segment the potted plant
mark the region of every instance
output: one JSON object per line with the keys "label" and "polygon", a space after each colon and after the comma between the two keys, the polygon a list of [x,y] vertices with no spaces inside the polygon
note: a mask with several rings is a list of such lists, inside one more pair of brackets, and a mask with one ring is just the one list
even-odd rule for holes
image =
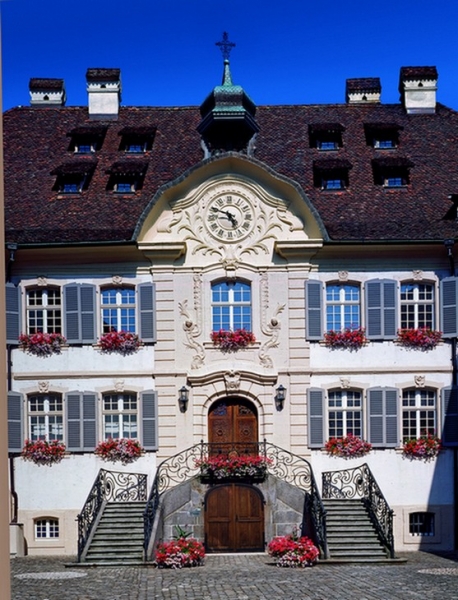
{"label": "potted plant", "polygon": [[211,334],[211,338],[213,345],[224,351],[236,351],[241,348],[244,348],[255,343],[256,341],[254,334],[243,328],[241,329],[237,329],[233,331],[220,329],[219,331],[213,331]]}
{"label": "potted plant", "polygon": [[268,554],[273,557],[277,566],[282,567],[289,567],[293,568],[302,567],[311,567],[318,561],[319,553],[318,549],[309,538],[305,536],[300,537],[294,533],[289,535],[275,537],[268,543]]}
{"label": "potted plant", "polygon": [[399,329],[397,333],[397,338],[396,340],[398,344],[407,348],[418,349],[425,351],[435,348],[442,338],[442,332],[433,330],[426,327],[422,327],[420,328],[411,328]]}
{"label": "potted plant", "polygon": [[117,439],[109,438],[105,441],[99,442],[95,450],[95,455],[99,456],[102,460],[112,462],[120,462],[124,465],[129,464],[140,458],[144,451],[138,440],[127,438],[123,438]]}
{"label": "potted plant", "polygon": [[330,330],[324,334],[324,340],[325,346],[334,349],[342,349],[357,350],[361,348],[367,341],[365,334],[365,329],[362,327],[347,327],[341,331],[335,330]]}
{"label": "potted plant", "polygon": [[271,459],[265,456],[253,455],[236,456],[218,455],[195,460],[195,465],[200,468],[202,478],[212,480],[237,479],[248,479],[252,481],[260,481],[264,480],[267,474],[268,468],[272,463]]}
{"label": "potted plant", "polygon": [[160,568],[164,568],[179,569],[187,567],[195,567],[203,565],[204,562],[205,552],[203,544],[194,538],[190,537],[190,533],[186,533],[181,527],[177,526],[178,535],[172,540],[168,542],[162,542],[158,544],[155,557],[156,561],[156,565]]}
{"label": "potted plant", "polygon": [[38,465],[53,466],[51,465],[60,463],[65,454],[66,446],[61,441],[55,440],[50,441],[42,440],[31,441],[27,439],[21,453],[21,456],[24,460],[33,462]]}
{"label": "potted plant", "polygon": [[436,458],[442,449],[441,441],[434,433],[425,433],[417,438],[411,438],[404,441],[403,446],[403,456],[411,460],[423,460],[426,462],[430,461]]}
{"label": "potted plant", "polygon": [[141,344],[141,342],[137,334],[122,330],[120,331],[113,331],[103,334],[100,338],[98,344],[102,353],[109,353],[116,352],[124,355],[128,355],[137,352]]}
{"label": "potted plant", "polygon": [[372,448],[371,444],[350,433],[346,436],[340,437],[339,438],[333,437],[328,440],[325,445],[325,450],[330,456],[348,458],[360,457],[365,455],[370,452]]}
{"label": "potted plant", "polygon": [[44,357],[50,356],[53,354],[60,354],[62,346],[66,343],[66,338],[59,333],[48,333],[36,332],[38,333],[28,334],[22,333],[19,337],[19,348],[32,355]]}

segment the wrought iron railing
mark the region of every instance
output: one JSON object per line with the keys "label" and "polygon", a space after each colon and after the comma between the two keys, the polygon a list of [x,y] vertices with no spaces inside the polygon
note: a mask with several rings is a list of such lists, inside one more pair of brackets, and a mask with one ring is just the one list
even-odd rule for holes
{"label": "wrought iron railing", "polygon": [[322,503],[310,463],[304,459],[268,442],[264,442],[247,444],[231,443],[215,444],[202,442],[183,451],[165,460],[159,466],[149,496],[144,515],[145,536],[144,540],[145,556],[147,555],[157,511],[159,506],[160,496],[169,489],[201,473],[200,467],[196,466],[196,461],[203,459],[207,456],[224,455],[251,455],[256,454],[268,459],[268,472],[288,483],[302,489],[305,493],[303,532],[306,526],[306,518],[312,523],[313,534],[323,556],[327,558],[328,552],[326,538],[326,512]]}
{"label": "wrought iron railing", "polygon": [[113,472],[102,469],[100,469],[97,477],[87,498],[82,510],[77,516],[78,524],[78,562],[80,562],[84,550],[95,523],[104,505],[109,502],[133,502],[135,501],[146,502],[147,498],[147,474],[142,474],[119,472]]}
{"label": "wrought iron railing", "polygon": [[362,499],[380,538],[392,558],[394,558],[393,511],[389,506],[368,465],[364,464],[356,468],[322,473],[323,489],[322,494],[324,499]]}

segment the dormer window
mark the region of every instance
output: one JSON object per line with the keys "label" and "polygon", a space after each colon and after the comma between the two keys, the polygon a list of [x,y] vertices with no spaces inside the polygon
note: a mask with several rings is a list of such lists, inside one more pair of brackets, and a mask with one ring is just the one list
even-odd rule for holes
{"label": "dormer window", "polygon": [[309,134],[310,146],[318,149],[322,151],[327,151],[338,150],[342,145],[342,133],[345,128],[341,125],[337,123],[322,123],[318,124],[313,124],[309,125]]}
{"label": "dormer window", "polygon": [[402,188],[410,184],[410,169],[414,166],[411,161],[404,157],[387,157],[373,159],[372,163],[374,176],[374,184],[389,188]]}
{"label": "dormer window", "polygon": [[77,154],[91,154],[97,152],[102,146],[107,128],[105,127],[91,127],[87,126],[73,129],[72,131],[67,134],[71,139],[69,150]]}
{"label": "dormer window", "polygon": [[128,160],[127,159],[113,164],[107,172],[110,176],[107,187],[108,189],[118,193],[122,193],[126,194],[133,193],[142,188],[144,177],[147,169],[148,163],[141,161],[132,159]]}
{"label": "dormer window", "polygon": [[155,127],[124,127],[119,133],[121,139],[120,150],[130,154],[142,154],[152,149],[153,141],[156,129]]}
{"label": "dormer window", "polygon": [[51,175],[56,175],[56,181],[53,189],[62,194],[79,194],[88,187],[90,179],[97,163],[90,161],[79,161],[64,163],[51,172]]}
{"label": "dormer window", "polygon": [[351,168],[351,164],[349,161],[341,159],[322,159],[313,162],[314,178],[314,185],[324,190],[334,191],[342,190],[348,187],[349,183],[349,169]]}
{"label": "dormer window", "polygon": [[364,125],[367,145],[374,147],[372,148],[383,150],[396,148],[399,144],[399,131],[403,128],[394,123],[368,123]]}

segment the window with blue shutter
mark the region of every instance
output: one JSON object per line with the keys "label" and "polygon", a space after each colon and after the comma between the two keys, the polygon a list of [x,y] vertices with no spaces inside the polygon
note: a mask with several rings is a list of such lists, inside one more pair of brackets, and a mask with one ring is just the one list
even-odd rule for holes
{"label": "window with blue shutter", "polygon": [[370,339],[374,340],[381,339],[394,339],[397,334],[397,285],[396,281],[388,280],[372,280],[365,283],[366,323],[366,336]]}
{"label": "window with blue shutter", "polygon": [[443,446],[452,447],[458,447],[458,388],[454,387],[442,388],[442,431],[441,438]]}
{"label": "window with blue shutter", "polygon": [[368,390],[368,441],[375,447],[397,447],[400,443],[398,431],[398,390],[386,388],[374,388]]}
{"label": "window with blue shutter", "polygon": [[157,392],[150,390],[149,391],[145,391],[141,394],[142,412],[142,444],[145,450],[158,450],[158,434],[157,411]]}
{"label": "window with blue shutter", "polygon": [[94,451],[97,441],[96,419],[97,405],[97,401],[96,394],[88,392],[69,392],[66,397],[67,431],[67,449],[70,451]]}
{"label": "window with blue shutter", "polygon": [[91,344],[96,342],[96,322],[95,311],[96,301],[95,286],[87,284],[69,284],[63,287],[64,292],[65,336],[69,344]]}
{"label": "window with blue shutter", "polygon": [[458,285],[456,277],[448,277],[440,281],[440,289],[441,329],[444,338],[458,337]]}
{"label": "window with blue shutter", "polygon": [[8,437],[8,453],[21,453],[24,444],[23,433],[23,396],[19,393],[9,391],[7,398]]}
{"label": "window with blue shutter", "polygon": [[306,314],[306,339],[310,341],[315,341],[323,339],[323,324],[324,320],[323,315],[323,284],[318,281],[307,280],[305,286]]}
{"label": "window with blue shutter", "polygon": [[17,345],[19,336],[21,332],[21,291],[19,286],[16,286],[8,282],[6,285],[6,338],[7,344],[13,345]]}
{"label": "window with blue shutter", "polygon": [[138,333],[140,338],[143,342],[150,343],[156,342],[156,309],[155,305],[156,301],[155,296],[155,285],[150,283],[138,284],[138,297],[139,329]]}
{"label": "window with blue shutter", "polygon": [[324,431],[324,391],[321,389],[316,389],[310,388],[307,393],[308,399],[308,446],[311,448],[323,448],[325,440]]}

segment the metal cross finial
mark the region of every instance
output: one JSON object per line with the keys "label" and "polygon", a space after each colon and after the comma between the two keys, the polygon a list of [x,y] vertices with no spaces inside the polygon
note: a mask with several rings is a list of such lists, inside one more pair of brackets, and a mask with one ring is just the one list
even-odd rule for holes
{"label": "metal cross finial", "polygon": [[224,60],[228,60],[231,52],[232,48],[236,46],[236,44],[230,41],[229,41],[227,32],[223,32],[223,37],[222,41],[214,43],[220,48]]}

